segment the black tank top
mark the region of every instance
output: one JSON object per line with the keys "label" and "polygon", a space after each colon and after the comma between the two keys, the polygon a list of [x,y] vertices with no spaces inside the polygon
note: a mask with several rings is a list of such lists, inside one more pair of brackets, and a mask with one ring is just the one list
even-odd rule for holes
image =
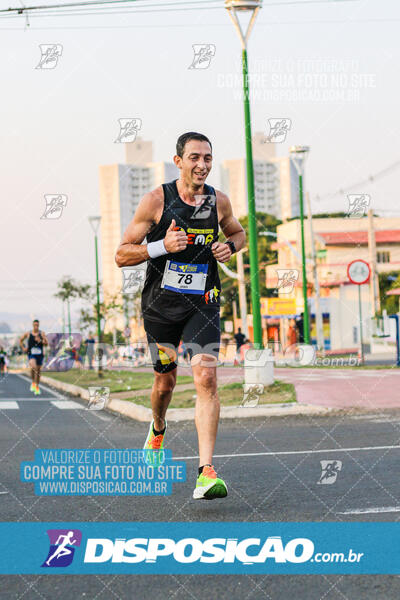
{"label": "black tank top", "polygon": [[[32,352],[31,353],[32,348],[38,349],[33,353],[35,354],[43,354],[43,345],[42,341],[38,342],[35,340],[35,336],[30,332],[28,340],[28,353],[31,354]],[[39,330],[38,335],[42,336],[41,335],[41,332]],[[38,350],[40,350],[40,353],[39,352]]]}
{"label": "black tank top", "polygon": [[[175,219],[176,225],[185,231],[189,239],[186,249],[177,253],[172,253],[148,260],[146,278],[142,294],[142,315],[149,320],[164,323],[168,321],[174,322],[186,319],[200,308],[208,306],[219,308],[221,287],[218,272],[217,262],[211,251],[211,245],[218,240],[219,227],[215,192],[214,188],[205,184],[201,206],[190,206],[180,198],[175,180],[163,185],[164,199],[164,209],[160,220],[147,236],[147,243],[164,239],[172,220]],[[182,286],[187,283],[187,294],[184,288],[177,289],[177,285]]]}

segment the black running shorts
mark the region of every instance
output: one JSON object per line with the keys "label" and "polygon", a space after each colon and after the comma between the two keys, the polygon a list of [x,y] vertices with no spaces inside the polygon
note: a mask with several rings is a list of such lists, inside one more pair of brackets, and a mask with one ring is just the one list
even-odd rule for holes
{"label": "black running shorts", "polygon": [[179,343],[182,339],[191,360],[197,354],[206,354],[218,358],[220,343],[220,307],[203,307],[195,312],[184,321],[161,323],[144,319],[144,324],[154,370],[160,373],[167,373],[177,368],[177,355]]}

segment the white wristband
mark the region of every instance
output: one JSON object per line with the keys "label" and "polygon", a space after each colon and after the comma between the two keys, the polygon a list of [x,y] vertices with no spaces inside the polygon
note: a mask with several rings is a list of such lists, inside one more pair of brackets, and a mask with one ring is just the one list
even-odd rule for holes
{"label": "white wristband", "polygon": [[164,244],[164,240],[161,240],[153,242],[147,244],[147,250],[150,257],[151,258],[156,258],[163,255],[168,254],[168,252],[165,248]]}

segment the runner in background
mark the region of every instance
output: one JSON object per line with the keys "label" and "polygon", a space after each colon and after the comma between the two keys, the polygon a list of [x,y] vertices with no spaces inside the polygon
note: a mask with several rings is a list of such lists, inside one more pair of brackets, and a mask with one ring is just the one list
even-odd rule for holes
{"label": "runner in background", "polygon": [[[30,389],[36,395],[41,395],[40,388],[39,389],[41,367],[43,363],[44,355],[44,347],[49,345],[45,333],[39,330],[39,322],[37,319],[33,321],[32,327],[32,331],[25,333],[20,339],[20,346],[25,353],[27,353],[29,362],[29,366],[31,370],[31,377],[32,381]],[[27,346],[24,346],[25,339],[27,339]]]}
{"label": "runner in background", "polygon": [[3,346],[0,346],[0,379],[4,378],[7,371],[7,354]]}

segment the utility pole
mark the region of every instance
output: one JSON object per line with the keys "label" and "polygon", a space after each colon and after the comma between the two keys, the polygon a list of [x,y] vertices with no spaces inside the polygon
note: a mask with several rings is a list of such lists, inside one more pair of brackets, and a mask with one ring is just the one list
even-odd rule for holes
{"label": "utility pole", "polygon": [[62,304],[62,324],[63,338],[65,338],[65,302],[63,299]]}
{"label": "utility pole", "polygon": [[304,192],[303,188],[304,180],[304,164],[310,147],[297,145],[290,147],[289,151],[291,159],[297,171],[298,175],[299,202],[300,214],[301,249],[302,259],[302,283],[303,293],[304,311],[303,313],[304,317],[303,322],[304,340],[305,344],[310,344],[310,339],[308,302],[307,287],[306,258],[304,226]]}
{"label": "utility pole", "polygon": [[234,332],[235,332],[237,317],[237,306],[236,301],[233,301],[232,305],[233,315],[233,324]]}
{"label": "utility pole", "polygon": [[368,238],[369,260],[371,270],[370,287],[370,294],[371,316],[373,319],[380,310],[379,282],[377,273],[376,258],[376,245],[373,215],[373,210],[371,207],[368,211]]}
{"label": "utility pole", "polygon": [[248,337],[247,317],[247,308],[246,295],[244,273],[243,257],[242,254],[246,249],[242,249],[241,251],[236,254],[237,258],[237,264],[238,272],[236,273],[231,270],[224,263],[219,263],[219,266],[226,275],[238,281],[239,297],[239,303],[240,315],[242,326],[242,330],[244,334]]}
{"label": "utility pole", "polygon": [[320,299],[320,290],[318,277],[314,235],[313,228],[312,216],[309,191],[306,195],[308,214],[308,218],[310,230],[311,251],[313,274],[315,289],[315,312],[316,322],[317,344],[317,349],[320,351],[324,351],[323,323]]}

